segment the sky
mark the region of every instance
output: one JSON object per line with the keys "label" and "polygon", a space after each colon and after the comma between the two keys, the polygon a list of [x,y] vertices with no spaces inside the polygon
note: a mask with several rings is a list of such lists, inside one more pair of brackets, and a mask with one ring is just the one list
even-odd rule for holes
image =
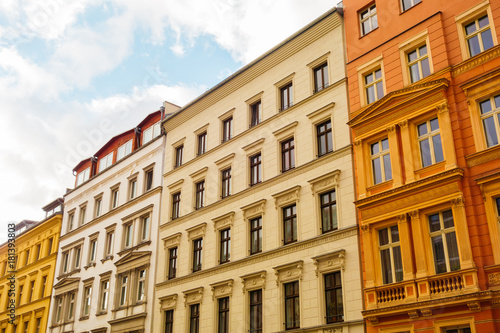
{"label": "sky", "polygon": [[157,110],[165,100],[181,107],[267,51],[336,5],[338,1],[318,0],[140,0],[0,0],[0,143],[0,207],[0,242],[7,240],[7,224],[27,219],[40,220],[45,217],[41,208],[64,194],[67,188],[73,188],[75,179],[72,170],[78,162],[91,156],[112,137],[135,126],[147,115]]}

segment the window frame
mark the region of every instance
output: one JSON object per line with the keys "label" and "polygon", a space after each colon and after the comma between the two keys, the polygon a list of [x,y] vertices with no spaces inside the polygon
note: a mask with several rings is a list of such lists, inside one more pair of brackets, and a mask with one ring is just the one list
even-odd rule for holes
{"label": "window frame", "polygon": [[[437,116],[427,120],[415,122],[415,129],[416,133],[418,150],[419,152],[420,168],[428,167],[445,161],[443,141],[442,140],[441,125],[439,121],[439,117]],[[429,145],[429,154],[431,159],[431,163],[427,165],[424,164],[423,152],[421,142],[427,141]],[[433,138],[438,136],[439,134],[441,148],[442,160],[438,161],[436,159],[436,150],[434,146]],[[425,124],[427,133],[419,136],[418,130],[420,126]],[[438,126],[439,126],[437,130],[432,130],[431,122],[436,119]]]}
{"label": "window frame", "polygon": [[[282,218],[283,240],[283,245],[286,245],[294,243],[298,241],[298,222],[297,205],[298,204],[294,203],[281,208],[282,212]],[[291,223],[291,240],[287,241],[287,232],[286,234],[287,227],[287,223]],[[287,210],[291,210],[289,215],[286,214]]]}
{"label": "window frame", "polygon": [[207,149],[207,131],[205,131],[197,135],[197,156],[200,156],[206,153]]}
{"label": "window frame", "polygon": [[150,168],[145,170],[144,173],[144,193],[153,189],[154,177],[154,168],[152,167]]}
{"label": "window frame", "polygon": [[[261,253],[263,248],[263,225],[262,216],[260,215],[249,219],[250,237],[249,243],[250,245],[250,250],[249,248],[250,255]],[[258,249],[254,250],[253,244],[252,242],[254,233],[257,233],[258,245]],[[261,221],[257,227],[253,227],[253,222],[257,220]]]}
{"label": "window frame", "polygon": [[[329,86],[329,80],[328,63],[326,60],[325,62],[313,68],[314,88],[313,93],[317,93],[321,91]],[[321,85],[318,84],[317,77],[317,73],[320,72],[321,74]]]}
{"label": "window frame", "polygon": [[[292,137],[280,142],[281,150],[281,173],[283,173],[290,170],[295,168],[295,148],[294,137]],[[288,162],[288,166],[287,168],[285,167]]]}
{"label": "window frame", "polygon": [[[262,182],[262,155],[260,151],[256,153],[249,157],[249,170],[250,180],[249,185],[250,187],[258,184]],[[254,159],[259,159],[257,160]]]}
{"label": "window frame", "polygon": [[[102,172],[103,171],[113,165],[114,153],[114,151],[112,151],[99,160],[99,164],[98,173]],[[101,164],[104,162],[105,160],[105,164]],[[111,158],[111,162],[110,160]]]}
{"label": "window frame", "polygon": [[262,103],[260,99],[259,100],[254,102],[250,105],[249,104],[250,113],[250,117],[249,128],[253,127],[261,123],[262,121]]}
{"label": "window frame", "polygon": [[231,246],[231,228],[229,227],[230,228],[225,228],[221,230],[219,230],[219,264],[222,264],[230,262]]}
{"label": "window frame", "polygon": [[192,265],[191,269],[193,273],[202,270],[203,254],[203,237],[201,237],[192,240]]}
{"label": "window frame", "polygon": [[174,168],[180,167],[183,163],[183,161],[184,145],[182,144],[176,147],[175,148],[175,159]]}
{"label": "window frame", "polygon": [[167,279],[169,280],[175,278],[177,274],[177,270],[178,252],[178,246],[174,246],[176,247],[169,248],[168,251],[168,270]]}
{"label": "window frame", "polygon": [[294,105],[293,100],[293,83],[294,82],[290,81],[279,88],[280,103],[279,112],[285,111]]}
{"label": "window frame", "polygon": [[119,205],[119,186],[115,186],[117,187],[112,188],[110,198],[111,198],[110,203],[110,208],[113,209],[117,208]]}
{"label": "window frame", "polygon": [[[229,333],[230,317],[229,318],[230,304],[230,298],[231,297],[227,296],[226,297],[222,297],[217,299],[218,316],[217,325],[217,332],[220,333]],[[222,322],[224,322],[224,326],[221,325]]]}
{"label": "window frame", "polygon": [[[387,182],[393,180],[392,169],[392,165],[390,143],[388,135],[387,137],[383,137],[378,139],[377,141],[373,141],[368,144],[369,154],[370,159],[371,179],[373,186]],[[379,160],[380,170],[380,177],[381,181],[377,182],[377,180],[373,163],[375,160]],[[390,178],[387,178],[385,160],[385,156],[389,156]],[[378,144],[379,149],[378,153],[373,153],[373,145]],[[383,148],[384,146],[382,141],[387,140],[387,144],[388,148],[386,149]]]}
{"label": "window frame", "polygon": [[87,284],[89,285],[84,285],[82,300],[82,304],[81,313],[82,317],[87,317],[91,314],[90,313],[92,302],[92,284]]}
{"label": "window frame", "polygon": [[401,8],[401,12],[403,13],[409,10],[422,2],[422,0],[409,0],[410,2],[410,6],[407,8],[405,8],[405,6],[404,1],[406,0],[401,0],[400,2]]}
{"label": "window frame", "polygon": [[132,153],[133,141],[133,139],[131,139],[121,145],[117,148],[117,156],[116,161],[120,160]]}
{"label": "window frame", "polygon": [[225,118],[222,122],[222,138],[221,143],[227,142],[233,138],[233,117],[232,115],[229,117]]}
{"label": "window frame", "polygon": [[[321,230],[323,234],[337,230],[338,230],[338,223],[337,200],[337,193],[335,189],[319,194],[319,198],[321,215]],[[325,224],[323,212],[323,208],[328,208],[328,212],[332,227],[329,229],[325,230]],[[328,203],[323,203],[323,197],[328,195],[329,199]],[[331,200],[332,194],[333,192],[333,200]],[[334,206],[334,209],[331,207]]]}
{"label": "window frame", "polygon": [[230,166],[222,170],[221,171],[221,197],[222,199],[227,197],[231,195],[231,187],[232,183],[231,166]]}
{"label": "window frame", "polygon": [[87,168],[77,174],[76,179],[76,186],[78,186],[89,180],[90,176],[90,167]]}
{"label": "window frame", "polygon": [[167,309],[169,310],[165,310],[164,313],[165,333],[173,333],[174,314],[174,309]]}
{"label": "window frame", "polygon": [[[328,119],[322,122],[315,125],[316,133],[317,156],[318,158],[328,154],[329,153],[333,152],[333,136],[332,123],[330,117]],[[323,146],[323,142],[324,144],[325,152],[321,153],[320,150]],[[325,125],[325,129],[323,130],[319,129]],[[330,127],[328,129],[328,123]]]}
{"label": "window frame", "polygon": [[[285,320],[284,322],[285,330],[299,329],[300,327],[300,285],[299,281],[292,281],[290,282],[283,283],[284,306],[284,316]],[[291,327],[286,320],[288,316],[288,309],[287,304],[290,299],[293,305],[291,310],[292,320]],[[294,290],[292,294],[287,294],[287,287],[293,285]],[[297,311],[296,306],[298,306],[298,318],[296,318]],[[298,304],[294,303],[297,302]]]}
{"label": "window frame", "polygon": [[102,215],[103,201],[102,194],[98,196],[97,196],[94,201],[94,218],[97,218]]}
{"label": "window frame", "polygon": [[128,186],[128,199],[129,201],[132,200],[138,196],[137,190],[138,184],[137,180],[137,176],[133,176],[133,177],[129,179]]}
{"label": "window frame", "polygon": [[102,314],[107,313],[109,306],[109,299],[110,285],[110,281],[109,277],[105,279],[102,279],[100,282],[99,300],[99,304],[98,309],[99,309],[98,313]]}
{"label": "window frame", "polygon": [[[377,4],[373,3],[365,7],[358,12],[358,17],[360,29],[360,37],[366,36],[368,34],[378,28],[378,18],[377,14],[376,5]],[[363,23],[365,22],[369,22],[370,29],[366,32],[365,33]],[[366,12],[369,15],[365,18],[363,18],[363,14]],[[374,17],[375,19],[376,26],[374,28],[373,19]]]}
{"label": "window frame", "polygon": [[[434,266],[434,270],[435,274],[444,274],[460,270],[462,266],[460,255],[460,245],[458,244],[457,229],[455,220],[455,216],[451,208],[447,208],[431,213],[425,215],[427,222],[426,224],[429,232],[429,237],[431,253],[430,253]],[[432,239],[435,237],[441,237],[442,246],[443,248],[444,260],[446,267],[446,271],[438,271],[437,265],[438,264],[434,247],[432,245]],[[458,266],[456,269],[451,267],[448,244],[449,240],[445,236],[454,232],[454,241],[456,245]],[[440,229],[435,231],[431,231],[429,223],[430,223],[430,216],[438,215],[439,219]],[[450,212],[452,219],[453,227],[445,227],[444,222],[443,213]]]}
{"label": "window frame", "polygon": [[203,179],[195,183],[195,210],[202,209],[205,205],[205,180]]}
{"label": "window frame", "polygon": [[172,194],[172,208],[171,220],[174,220],[180,217],[180,211],[181,195],[181,191],[179,191]]}
{"label": "window frame", "polygon": [[[325,316],[326,324],[330,324],[344,321],[344,300],[342,279],[342,275],[340,271],[333,271],[335,272],[330,272],[322,275],[324,288],[325,310]],[[340,290],[342,300],[342,304],[339,306],[337,297],[335,297],[333,297],[337,315],[329,316],[329,310],[328,312],[329,307],[328,300],[329,299],[328,295],[329,291],[333,291],[336,296],[337,290]],[[340,285],[335,284],[335,286],[327,287],[327,276],[334,276],[334,280],[336,280],[336,276],[339,276],[340,281]],[[335,320],[329,320],[329,318],[334,316],[338,318]],[[340,306],[342,309],[341,314],[338,313],[338,309]],[[338,319],[339,315],[342,318]]]}
{"label": "window frame", "polygon": [[189,321],[189,332],[192,333],[198,333],[200,332],[199,327],[200,329],[200,303],[196,303],[194,304],[190,304],[189,307],[189,314],[190,312]]}
{"label": "window frame", "polygon": [[[263,302],[262,289],[254,289],[256,290],[251,290],[248,292],[249,302],[249,333],[262,333],[263,331]],[[254,320],[253,315],[252,308],[256,307],[260,316]],[[254,294],[257,293],[261,295],[259,296],[257,301],[253,302],[253,298],[252,295]],[[259,326],[261,327],[254,328],[253,324],[255,320],[255,324]]]}
{"label": "window frame", "polygon": [[[378,243],[377,247],[378,251],[378,255],[380,259],[380,271],[382,275],[382,282],[384,285],[394,283],[398,283],[404,281],[404,273],[402,256],[402,252],[401,239],[399,231],[399,224],[394,224],[377,230],[377,235]],[[383,261],[382,251],[386,251],[387,249],[389,254],[390,276],[390,280],[388,275],[387,278],[384,271],[384,259]],[[381,244],[381,232],[387,229],[387,244]],[[395,250],[399,247],[399,256],[401,261],[398,263],[396,263]],[[397,229],[398,236],[398,240],[393,240],[393,228]],[[399,277],[397,270],[397,264],[401,266],[401,272]]]}

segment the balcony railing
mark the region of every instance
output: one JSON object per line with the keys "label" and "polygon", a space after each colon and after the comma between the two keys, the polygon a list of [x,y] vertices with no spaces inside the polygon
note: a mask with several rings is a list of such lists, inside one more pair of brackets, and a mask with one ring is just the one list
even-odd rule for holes
{"label": "balcony railing", "polygon": [[429,280],[429,287],[431,295],[435,295],[452,292],[459,291],[465,288],[464,278],[460,275],[453,275],[451,276],[447,276],[439,278],[433,278]]}
{"label": "balcony railing", "polygon": [[405,288],[402,286],[395,286],[381,290],[377,290],[376,295],[377,293],[377,303],[380,304],[390,303],[400,301],[404,301],[402,300],[406,299],[406,295]]}

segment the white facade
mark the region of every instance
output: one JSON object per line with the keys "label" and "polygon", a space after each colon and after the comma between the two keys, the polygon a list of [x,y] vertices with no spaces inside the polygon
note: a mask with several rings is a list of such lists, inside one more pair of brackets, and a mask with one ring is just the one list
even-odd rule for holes
{"label": "white facade", "polygon": [[[150,332],[152,323],[157,237],[162,187],[162,167],[164,143],[164,135],[160,135],[65,195],[65,209],[61,233],[52,300],[49,319],[48,332]],[[147,189],[147,172],[153,171],[152,185]],[[131,199],[133,190],[136,195]]]}

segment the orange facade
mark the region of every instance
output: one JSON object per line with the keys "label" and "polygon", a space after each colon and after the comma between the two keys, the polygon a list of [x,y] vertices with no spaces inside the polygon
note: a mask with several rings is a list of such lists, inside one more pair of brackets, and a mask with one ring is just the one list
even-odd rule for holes
{"label": "orange facade", "polygon": [[500,1],[380,0],[348,0],[344,10],[350,106],[350,122],[354,145],[358,217],[362,235],[361,239],[365,304],[364,314],[369,332],[500,332],[500,44]]}

